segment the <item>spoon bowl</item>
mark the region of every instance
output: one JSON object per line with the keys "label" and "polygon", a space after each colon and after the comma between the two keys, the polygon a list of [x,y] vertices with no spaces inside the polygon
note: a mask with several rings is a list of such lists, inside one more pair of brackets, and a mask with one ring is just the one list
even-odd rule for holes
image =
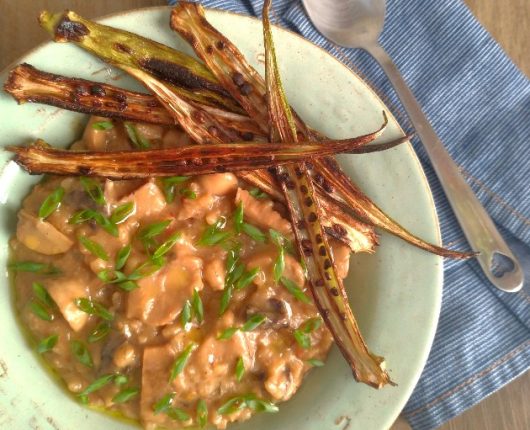
{"label": "spoon bowl", "polygon": [[[386,6],[385,0],[302,0],[309,17],[317,29],[326,37],[341,46],[352,48],[361,48],[367,51],[376,59],[387,75],[398,95],[420,139],[471,248],[477,253],[478,262],[490,282],[496,287],[505,292],[518,292],[524,284],[524,275],[520,264],[498,231],[495,225],[470,187],[461,175],[460,170],[447,151],[423,112],[418,102],[390,57],[380,45],[378,39],[384,25]],[[499,271],[497,261],[502,258],[510,269]]]}

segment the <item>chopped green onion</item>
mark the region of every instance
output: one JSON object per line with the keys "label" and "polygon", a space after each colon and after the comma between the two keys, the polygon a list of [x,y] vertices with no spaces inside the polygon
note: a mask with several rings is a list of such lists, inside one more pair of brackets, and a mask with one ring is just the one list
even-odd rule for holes
{"label": "chopped green onion", "polygon": [[194,290],[192,300],[192,304],[193,310],[199,324],[203,322],[204,318],[204,309],[202,301],[198,292],[195,288]]}
{"label": "chopped green onion", "polygon": [[249,190],[249,194],[253,197],[257,199],[262,199],[268,197],[268,194],[260,190],[260,189],[256,187]]}
{"label": "chopped green onion", "polygon": [[105,269],[97,273],[97,277],[102,281],[106,283],[116,283],[121,282],[127,280],[127,277],[123,272],[116,270]]}
{"label": "chopped green onion", "polygon": [[306,361],[311,365],[315,367],[321,367],[325,365],[326,364],[322,361],[317,359],[310,359]]}
{"label": "chopped green onion", "polygon": [[155,415],[162,413],[164,413],[171,407],[175,393],[174,392],[166,394],[156,402],[153,406],[153,410]]}
{"label": "chopped green onion", "polygon": [[220,340],[227,340],[231,338],[239,329],[236,327],[230,327],[226,329],[225,329],[218,335],[217,339]]}
{"label": "chopped green onion", "polygon": [[178,232],[173,234],[161,245],[153,252],[152,258],[157,258],[161,257],[171,250],[171,249],[176,243],[181,236],[182,235]]}
{"label": "chopped green onion", "polygon": [[117,226],[113,223],[106,217],[100,213],[96,211],[89,209],[85,209],[75,213],[68,221],[71,224],[80,224],[92,220],[107,232],[116,238],[118,235],[118,230]]}
{"label": "chopped green onion", "polygon": [[128,122],[124,122],[124,126],[128,136],[130,140],[137,149],[147,149],[151,147],[149,140],[140,134],[134,124]]}
{"label": "chopped green onion", "polygon": [[125,265],[131,253],[132,247],[130,244],[125,246],[119,250],[116,256],[115,267],[116,270],[121,270]]}
{"label": "chopped green onion", "polygon": [[272,243],[273,243],[279,247],[284,248],[287,252],[291,254],[295,254],[293,243],[281,233],[273,229],[269,229],[269,235]]}
{"label": "chopped green onion", "polygon": [[184,198],[191,199],[195,199],[197,198],[197,194],[192,190],[188,188],[183,188],[179,190],[179,192]]}
{"label": "chopped green onion", "polygon": [[237,381],[241,381],[244,375],[245,371],[244,363],[242,357],[239,357],[236,364],[236,370],[235,368],[236,377]]}
{"label": "chopped green onion", "polygon": [[146,277],[150,276],[160,270],[165,263],[165,261],[163,257],[155,259],[155,258],[148,260],[137,267],[127,278],[127,280],[135,281],[140,279]]}
{"label": "chopped green onion", "polygon": [[58,341],[58,335],[52,335],[50,336],[45,338],[41,340],[38,344],[36,348],[36,352],[40,354],[51,351],[54,348]]}
{"label": "chopped green onion", "polygon": [[65,191],[63,187],[59,186],[50,194],[48,196],[41,205],[39,209],[38,214],[39,218],[45,219],[55,211],[59,207],[64,196]]}
{"label": "chopped green onion", "polygon": [[244,333],[245,332],[251,331],[255,329],[264,322],[265,322],[266,318],[265,316],[259,314],[255,314],[248,319],[242,327],[241,329]]}
{"label": "chopped green onion", "polygon": [[231,233],[227,231],[220,231],[225,227],[226,223],[226,218],[221,217],[213,224],[206,229],[202,235],[200,240],[198,241],[198,245],[205,246],[212,246],[223,242],[231,236]]}
{"label": "chopped green onion", "polygon": [[129,379],[128,378],[126,375],[120,374],[116,374],[114,380],[115,385],[119,386],[122,385],[127,384]]}
{"label": "chopped green onion", "polygon": [[263,412],[274,413],[279,411],[278,407],[272,403],[258,398],[253,394],[249,394],[244,396],[238,396],[230,399],[219,408],[218,407],[217,413],[221,415],[229,415],[235,412],[243,409],[248,408],[256,412]]}
{"label": "chopped green onion", "polygon": [[114,375],[112,374],[107,374],[97,379],[81,392],[77,395],[82,396],[86,396],[102,388],[108,384],[114,379]]}
{"label": "chopped green onion", "polygon": [[221,298],[220,306],[220,310],[219,314],[222,315],[228,308],[229,303],[231,299],[233,290],[233,286],[230,284],[231,285],[226,285],[223,291]]}
{"label": "chopped green onion", "polygon": [[112,401],[115,403],[125,403],[137,396],[139,394],[139,390],[140,389],[131,387],[132,388],[126,388],[122,390],[117,394],[113,397]]}
{"label": "chopped green onion", "polygon": [[109,323],[105,321],[103,322],[102,322],[89,334],[87,339],[89,343],[93,343],[98,341],[106,337],[110,332],[111,327]]}
{"label": "chopped green onion", "polygon": [[96,122],[92,123],[92,128],[96,130],[101,131],[108,130],[113,128],[113,123],[110,121],[98,121],[100,122]]}
{"label": "chopped green onion", "polygon": [[172,367],[170,374],[169,382],[171,383],[176,377],[178,375],[183,371],[192,353],[198,345],[196,343],[192,343],[186,347],[176,359]]}
{"label": "chopped green onion", "polygon": [[196,412],[197,420],[198,425],[202,428],[206,426],[208,418],[208,409],[206,403],[203,399],[200,399],[197,404]]}
{"label": "chopped green onion", "polygon": [[117,284],[118,287],[123,290],[128,292],[136,289],[140,287],[139,286],[135,281],[130,280],[126,280]]}
{"label": "chopped green onion", "polygon": [[296,329],[293,334],[296,341],[303,349],[309,349],[311,345],[311,340],[308,334],[298,329]]}
{"label": "chopped green onion", "polygon": [[237,281],[235,285],[235,288],[239,290],[247,287],[256,278],[260,271],[260,267],[255,267],[257,268],[252,269],[249,271],[245,271]]}
{"label": "chopped green onion", "polygon": [[285,268],[285,252],[283,247],[279,247],[278,250],[278,255],[276,259],[273,268],[273,272],[274,280],[277,284],[281,278]]}
{"label": "chopped green onion", "polygon": [[95,256],[105,261],[109,261],[109,257],[105,249],[101,245],[85,236],[79,236],[78,239],[85,249]]}
{"label": "chopped green onion", "polygon": [[166,412],[167,415],[172,419],[180,421],[187,421],[191,419],[190,415],[185,411],[182,409],[175,407],[170,407]]}
{"label": "chopped green onion", "polygon": [[298,300],[304,303],[309,303],[312,301],[311,300],[303,291],[297,284],[290,279],[282,276],[280,280],[283,285],[288,291],[291,294]]}
{"label": "chopped green onion", "polygon": [[190,177],[182,176],[173,176],[175,177],[162,178],[161,180],[163,192],[165,196],[167,203],[173,203],[175,196],[175,185],[187,181]]}
{"label": "chopped green onion", "polygon": [[98,316],[107,321],[111,321],[114,319],[114,315],[99,303],[91,301],[90,299],[84,298],[77,298],[75,301],[76,306],[85,313]]}
{"label": "chopped green onion", "polygon": [[112,212],[110,218],[110,222],[114,224],[119,224],[123,222],[130,216],[135,212],[135,206],[134,202],[127,202],[115,208]]}
{"label": "chopped green onion", "polygon": [[70,347],[73,354],[79,362],[87,367],[92,368],[93,366],[93,361],[90,353],[84,343],[78,340],[72,340],[70,343]]}
{"label": "chopped green onion", "polygon": [[49,307],[54,307],[55,303],[50,295],[43,285],[37,282],[32,283],[32,288],[35,296],[44,304]]}
{"label": "chopped green onion", "polygon": [[32,301],[29,306],[31,310],[36,316],[45,321],[51,321],[54,319],[54,315],[51,313],[49,311],[41,302],[37,301]]}
{"label": "chopped green onion", "polygon": [[311,340],[309,334],[310,333],[316,330],[321,326],[322,322],[321,318],[317,317],[318,318],[312,318],[308,320],[297,329],[294,332],[294,337],[296,341],[302,348],[307,349],[311,348]]}
{"label": "chopped green onion", "polygon": [[8,265],[8,269],[18,272],[23,272],[38,273],[48,275],[53,275],[61,273],[60,269],[59,269],[51,264],[47,264],[28,261],[18,262],[12,263]]}
{"label": "chopped green onion", "polygon": [[184,326],[191,321],[191,310],[192,312],[191,304],[189,300],[188,299],[185,303],[181,312],[181,322],[183,326]]}
{"label": "chopped green onion", "polygon": [[91,178],[85,177],[80,177],[80,181],[85,191],[94,202],[99,205],[103,205],[106,203],[103,191],[101,185],[95,180]]}
{"label": "chopped green onion", "polygon": [[266,238],[265,234],[258,228],[252,225],[247,223],[243,223],[241,227],[242,231],[252,238],[254,240],[257,242],[265,242]]}
{"label": "chopped green onion", "polygon": [[163,220],[165,221],[156,222],[148,225],[139,230],[137,235],[138,239],[142,241],[153,238],[161,234],[168,227],[172,220]]}
{"label": "chopped green onion", "polygon": [[240,233],[242,231],[244,216],[243,203],[244,202],[240,201],[236,208],[234,215],[234,227],[236,232]]}

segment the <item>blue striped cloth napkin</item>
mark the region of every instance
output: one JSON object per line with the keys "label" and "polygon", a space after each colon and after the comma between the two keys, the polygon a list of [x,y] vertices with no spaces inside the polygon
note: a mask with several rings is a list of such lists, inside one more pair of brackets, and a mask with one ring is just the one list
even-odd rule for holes
{"label": "blue striped cloth napkin", "polygon": [[[382,45],[394,60],[441,138],[473,188],[524,265],[527,281],[522,291],[516,294],[503,293],[489,285],[476,261],[463,262],[447,260],[445,264],[445,279],[442,308],[437,334],[425,369],[403,413],[415,430],[433,429],[472,406],[527,370],[530,366],[530,169],[530,84],[476,20],[464,4],[457,0],[441,0],[430,2],[419,0],[388,0],[385,29],[381,38]],[[441,223],[444,243],[463,249],[468,245],[420,144],[413,142],[430,182]],[[276,0],[274,4],[275,13],[284,27],[298,32],[316,44],[329,50],[332,46],[312,26],[300,2],[296,0]],[[359,50],[340,50],[341,59],[361,72],[391,106],[399,106],[399,102],[384,74],[369,55]],[[263,0],[203,0],[202,4],[207,7],[220,8],[244,14],[261,15]]]}

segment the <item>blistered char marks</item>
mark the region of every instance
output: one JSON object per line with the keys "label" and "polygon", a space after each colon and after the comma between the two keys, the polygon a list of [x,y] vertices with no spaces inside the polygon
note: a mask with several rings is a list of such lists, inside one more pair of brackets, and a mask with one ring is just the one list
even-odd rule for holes
{"label": "blistered char marks", "polygon": [[84,24],[77,22],[71,21],[68,17],[64,16],[61,20],[57,26],[55,32],[56,37],[68,41],[72,41],[77,42],[81,40],[83,36],[86,36],[89,32],[88,28]]}

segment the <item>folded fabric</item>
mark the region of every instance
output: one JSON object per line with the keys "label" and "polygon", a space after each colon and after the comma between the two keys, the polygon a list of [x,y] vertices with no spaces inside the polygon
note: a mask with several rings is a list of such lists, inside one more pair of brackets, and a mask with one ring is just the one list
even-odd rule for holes
{"label": "folded fabric", "polygon": [[[446,261],[443,299],[440,320],[431,353],[420,380],[403,412],[415,430],[433,429],[472,406],[530,368],[530,210],[530,127],[530,84],[477,21],[462,2],[455,0],[428,2],[421,0],[388,0],[387,17],[381,43],[396,63],[440,137],[505,237],[524,264],[527,281],[522,291],[515,294],[503,293],[489,284],[476,261]],[[360,50],[336,48],[322,37],[311,24],[300,1],[292,0],[274,0],[274,9],[280,25],[298,32],[314,43],[340,55],[341,60],[361,73],[390,106],[399,106],[399,102],[383,72],[369,55]],[[429,180],[439,215],[444,243],[461,249],[467,246],[464,236],[453,214],[421,145],[417,140],[414,144]],[[260,16],[263,0],[203,0],[204,6]],[[408,122],[401,112],[396,112],[404,127]]]}

